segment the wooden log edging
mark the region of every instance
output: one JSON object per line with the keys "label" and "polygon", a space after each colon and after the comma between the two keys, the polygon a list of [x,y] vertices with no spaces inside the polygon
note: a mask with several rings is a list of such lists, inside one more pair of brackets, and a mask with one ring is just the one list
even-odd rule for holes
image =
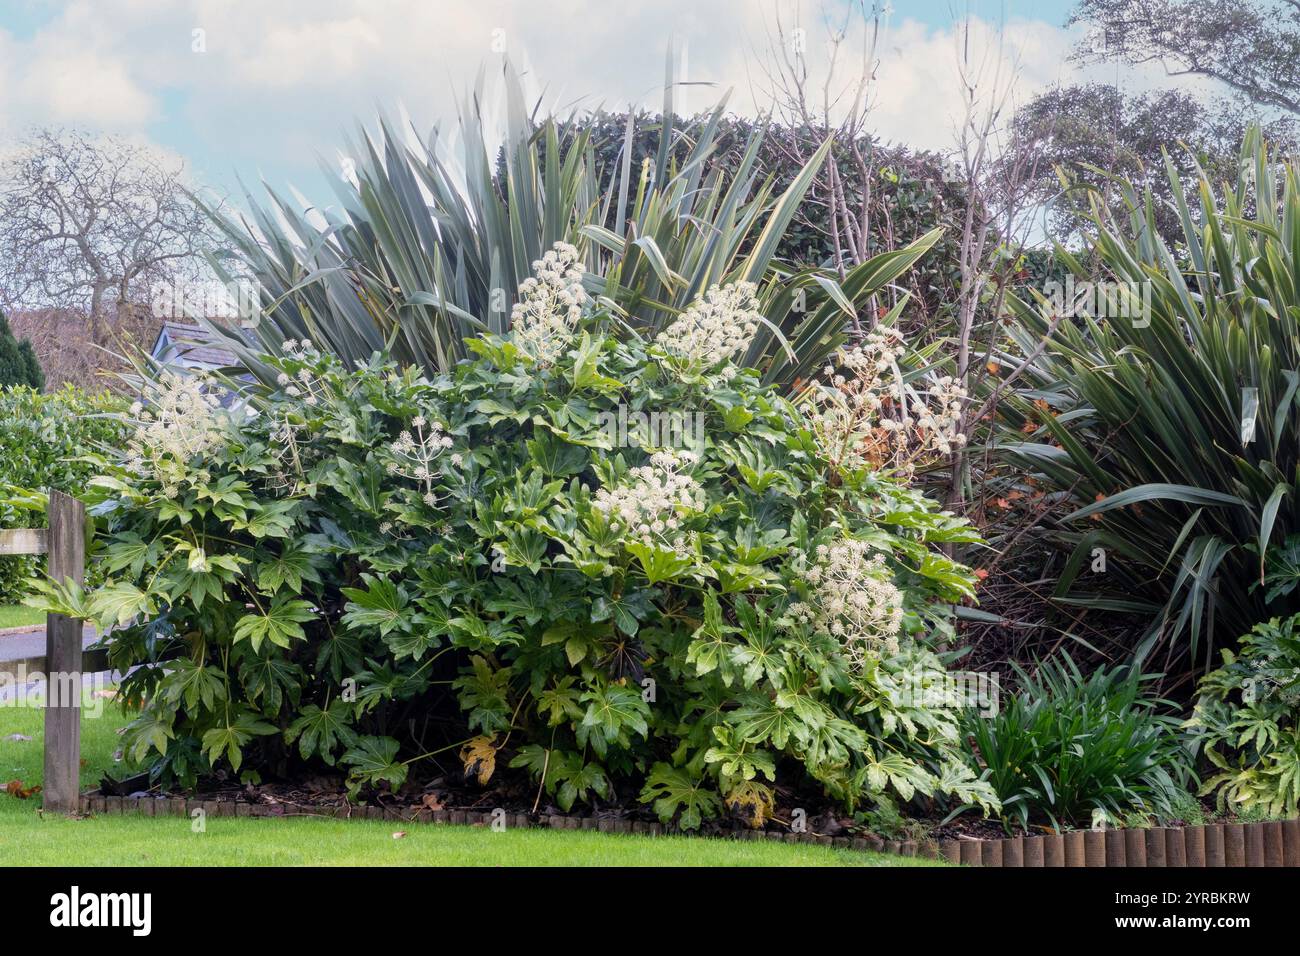
{"label": "wooden log edging", "polygon": [[[1016,836],[999,839],[945,839],[938,841],[883,841],[876,836],[834,837],[825,834],[737,830],[729,837],[741,840],[772,840],[935,859],[977,867],[1010,868],[1075,867],[1131,868],[1152,866],[1186,868],[1300,866],[1300,819],[1251,823],[1216,823],[1186,827],[1067,832]],[[564,829],[647,835],[677,834],[682,831],[659,823],[606,818],[542,815],[535,820],[523,813],[507,813],[499,819],[493,812],[458,810],[418,811],[397,807],[351,806],[332,814],[323,810],[309,815],[415,824],[422,823],[491,826],[500,820],[507,828]],[[127,814],[185,818],[201,808],[207,817],[280,817],[288,815],[271,805],[169,797],[115,797],[92,792],[80,796],[80,811],[85,814]]]}

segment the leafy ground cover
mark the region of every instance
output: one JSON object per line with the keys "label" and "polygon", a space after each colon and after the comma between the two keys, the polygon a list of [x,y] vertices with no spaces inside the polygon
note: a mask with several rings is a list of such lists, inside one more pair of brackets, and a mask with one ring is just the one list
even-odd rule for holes
{"label": "leafy ground cover", "polygon": [[[926,866],[940,863],[819,847],[674,837],[645,837],[537,830],[518,830],[496,833],[483,828],[397,824],[377,821],[350,821],[313,818],[277,819],[208,819],[204,833],[194,833],[189,819],[103,816],[79,820],[38,814],[39,796],[24,800],[0,791],[0,865],[155,865],[411,865],[472,866],[546,865],[683,866]],[[41,711],[28,708],[0,708],[0,776],[31,786],[40,782],[42,757]],[[101,718],[83,720],[83,786],[93,786],[113,760],[124,719],[114,705],[107,705]],[[15,733],[30,740],[7,739]]]}

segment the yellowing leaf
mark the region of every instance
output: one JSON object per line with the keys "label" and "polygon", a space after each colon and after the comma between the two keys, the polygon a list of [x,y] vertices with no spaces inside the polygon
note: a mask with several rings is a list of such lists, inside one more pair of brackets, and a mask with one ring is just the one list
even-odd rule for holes
{"label": "yellowing leaf", "polygon": [[751,829],[760,829],[772,816],[774,808],[774,795],[771,788],[754,780],[739,781],[726,796],[726,805],[732,813],[742,818]]}
{"label": "yellowing leaf", "polygon": [[466,779],[476,778],[480,786],[486,785],[494,773],[495,767],[496,749],[493,745],[495,735],[491,737],[477,736],[463,745],[460,751],[460,758],[464,767],[464,775]]}

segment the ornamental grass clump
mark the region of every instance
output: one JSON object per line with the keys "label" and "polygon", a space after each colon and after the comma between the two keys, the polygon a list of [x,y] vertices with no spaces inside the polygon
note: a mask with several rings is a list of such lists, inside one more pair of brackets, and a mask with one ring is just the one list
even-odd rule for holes
{"label": "ornamental grass clump", "polygon": [[1154,695],[1151,688],[1160,675],[1145,675],[1128,665],[1092,669],[1086,676],[1069,656],[1063,653],[1038,665],[1033,675],[1016,666],[1019,687],[1012,693],[1002,693],[997,712],[988,716],[966,711],[965,724],[979,766],[1001,802],[1000,814],[1007,828],[1046,824],[1055,829],[1085,826],[1115,826],[1133,816],[1172,820],[1196,779],[1191,751],[1168,702]]}
{"label": "ornamental grass clump", "polygon": [[[750,289],[721,286],[695,306],[681,333],[652,341],[615,337],[616,320],[598,303],[539,289],[577,288],[573,255],[562,247],[538,267],[548,278],[523,294],[537,308],[510,333],[469,339],[470,358],[438,378],[394,367],[381,353],[354,368],[299,344],[262,359],[277,370],[271,385],[247,395],[257,414],[230,417],[215,439],[174,460],[183,476],[120,468],[107,460],[94,486],[110,583],[89,595],[45,584],[43,604],[118,625],[108,649],[135,717],[123,736],[125,758],[163,783],[191,785],[218,775],[251,783],[338,769],[356,794],[413,793],[459,757],[465,787],[529,788],[531,799],[562,807],[648,804],[661,818],[690,829],[726,812],[759,826],[775,812],[780,788],[816,788],[846,808],[940,797],[994,807],[993,793],[961,760],[957,711],[890,693],[906,673],[943,668],[931,645],[952,638],[953,605],[974,596],[971,572],[945,555],[944,545],[978,540],[972,529],[899,480],[861,463],[830,463],[805,413],[731,358],[750,331]],[[612,435],[605,422],[621,412],[698,414],[703,424],[690,450],[652,443],[651,429]],[[556,336],[520,334],[531,324]]]}
{"label": "ornamental grass clump", "polygon": [[[1300,612],[1300,592],[1279,595],[1259,586],[1266,550],[1300,530],[1300,244],[1300,168],[1292,158],[1280,163],[1254,127],[1244,137],[1236,183],[1221,183],[1203,169],[1186,182],[1170,168],[1170,192],[1182,231],[1175,245],[1156,230],[1149,196],[1127,183],[1116,183],[1127,214],[1119,217],[1097,204],[1088,255],[1058,254],[1078,280],[1111,289],[1113,300],[1064,317],[1051,297],[1040,294],[1031,302],[1009,295],[1011,351],[999,361],[1028,363],[1012,394],[999,407],[1004,429],[1001,447],[1011,464],[1060,507],[1049,540],[1059,551],[1053,596],[1069,615],[1123,613],[1140,626],[1125,631],[1089,625],[1116,641],[1101,653],[1161,661],[1169,691],[1185,695],[1215,660],[1218,647],[1263,621]],[[1100,554],[1111,556],[1105,574],[1091,573]]]}

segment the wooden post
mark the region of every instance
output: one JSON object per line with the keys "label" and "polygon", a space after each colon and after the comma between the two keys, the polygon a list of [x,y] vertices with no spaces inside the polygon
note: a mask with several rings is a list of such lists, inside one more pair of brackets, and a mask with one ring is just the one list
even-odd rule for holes
{"label": "wooden post", "polygon": [[[80,713],[82,690],[82,621],[58,614],[49,614],[46,629],[46,685],[43,801],[45,810],[61,813],[75,813],[79,806],[80,748]],[[69,579],[84,584],[85,557],[85,509],[81,501],[56,490],[50,490],[48,510],[48,575],[54,582],[62,583]]]}

